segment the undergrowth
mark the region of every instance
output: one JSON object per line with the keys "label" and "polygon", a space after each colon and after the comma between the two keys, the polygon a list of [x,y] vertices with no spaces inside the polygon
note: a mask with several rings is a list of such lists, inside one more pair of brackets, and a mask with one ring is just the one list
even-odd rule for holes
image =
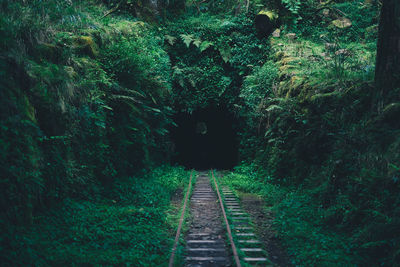
{"label": "undergrowth", "polygon": [[262,198],[265,204],[264,209],[273,211],[274,215],[274,219],[273,224],[278,236],[283,242],[292,260],[292,264],[298,266],[355,266],[361,263],[359,256],[356,249],[357,245],[352,239],[334,229],[329,228],[325,222],[325,218],[328,212],[321,208],[311,196],[309,191],[302,189],[290,189],[269,183],[268,178],[260,177],[249,165],[240,165],[236,170],[222,177],[222,182],[226,185],[237,191],[256,194]]}
{"label": "undergrowth", "polygon": [[167,128],[171,123],[171,109],[168,105],[171,84],[169,77],[169,58],[160,46],[161,39],[157,39],[151,26],[130,15],[114,17],[103,17],[107,9],[99,1],[3,1],[1,5],[1,88],[0,143],[4,145],[0,153],[0,159],[4,164],[0,167],[1,193],[1,216],[7,222],[21,224],[32,224],[35,213],[67,198],[94,199],[120,177],[129,176],[158,163],[166,156]]}
{"label": "undergrowth", "polygon": [[54,208],[39,214],[31,227],[8,227],[2,232],[1,239],[2,248],[1,259],[2,265],[15,266],[27,265],[44,266],[62,265],[67,266],[159,266],[167,264],[172,246],[180,214],[179,209],[170,205],[171,198],[178,190],[182,191],[188,185],[189,173],[181,168],[164,166],[156,169],[140,177],[127,177],[116,184],[110,191],[109,195],[100,199],[91,201],[80,201],[68,198]]}

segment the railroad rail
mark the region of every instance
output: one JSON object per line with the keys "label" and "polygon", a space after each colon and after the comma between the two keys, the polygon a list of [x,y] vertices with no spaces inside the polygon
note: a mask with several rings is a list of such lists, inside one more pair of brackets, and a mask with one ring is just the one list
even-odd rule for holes
{"label": "railroad rail", "polygon": [[[191,214],[190,228],[186,234],[186,244],[184,266],[232,266],[241,267],[244,261],[246,265],[265,266],[270,265],[270,261],[265,257],[266,253],[262,248],[261,242],[257,239],[252,227],[251,220],[241,208],[239,202],[236,197],[229,188],[224,187],[220,188],[212,169],[211,174],[207,176],[207,172],[200,172],[194,186],[192,182],[193,171],[191,173],[176,235],[174,244],[169,262],[169,267],[174,266],[175,260],[175,256],[181,233],[187,207],[190,206]],[[193,193],[189,201],[188,197],[193,186]]]}

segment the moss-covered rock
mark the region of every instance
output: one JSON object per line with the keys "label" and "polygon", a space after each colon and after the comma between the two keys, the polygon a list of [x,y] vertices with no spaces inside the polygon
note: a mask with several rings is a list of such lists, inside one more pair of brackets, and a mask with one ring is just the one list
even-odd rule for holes
{"label": "moss-covered rock", "polygon": [[287,53],[286,53],[283,51],[279,51],[275,53],[274,56],[274,60],[276,61],[280,61],[282,58],[287,57],[288,57]]}
{"label": "moss-covered rock", "polygon": [[110,26],[113,30],[114,35],[122,35],[128,37],[126,36],[131,36],[138,32],[138,31],[146,29],[147,24],[141,21],[137,21],[133,22],[129,21],[122,21],[124,22],[113,23],[115,24],[110,24]]}
{"label": "moss-covered rock", "polygon": [[73,48],[80,52],[81,53],[88,55],[92,57],[97,57],[99,53],[99,50],[97,44],[96,44],[91,36],[74,36],[72,42]]}
{"label": "moss-covered rock", "polygon": [[285,72],[291,69],[294,69],[295,67],[294,65],[286,64],[288,65],[283,65],[279,67],[279,71],[281,72]]}
{"label": "moss-covered rock", "polygon": [[316,104],[324,103],[334,101],[338,99],[338,97],[342,94],[339,92],[335,91],[333,92],[316,94],[310,97],[310,99],[311,103]]}
{"label": "moss-covered rock", "polygon": [[294,57],[285,57],[281,59],[278,63],[282,65],[288,65],[292,63],[300,63],[299,60],[301,59]]}

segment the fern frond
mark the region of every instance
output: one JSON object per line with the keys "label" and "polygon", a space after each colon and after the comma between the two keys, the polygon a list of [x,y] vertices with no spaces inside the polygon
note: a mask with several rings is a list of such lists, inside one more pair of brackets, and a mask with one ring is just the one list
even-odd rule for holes
{"label": "fern frond", "polygon": [[213,45],[213,43],[208,41],[205,41],[201,43],[200,47],[199,47],[201,52],[205,51],[206,49]]}
{"label": "fern frond", "polygon": [[194,40],[193,44],[198,48],[199,48],[202,42],[200,39],[195,39],[197,40]]}
{"label": "fern frond", "polygon": [[174,45],[176,41],[176,37],[174,37],[169,35],[165,35],[164,37],[167,42],[172,46]]}
{"label": "fern frond", "polygon": [[231,58],[232,57],[231,52],[231,48],[229,46],[226,46],[219,48],[219,51],[222,58],[225,63],[229,62],[229,61]]}
{"label": "fern frond", "polygon": [[194,42],[194,36],[191,34],[188,35],[182,34],[180,36],[182,40],[188,48],[189,48],[189,47],[192,42],[193,40]]}

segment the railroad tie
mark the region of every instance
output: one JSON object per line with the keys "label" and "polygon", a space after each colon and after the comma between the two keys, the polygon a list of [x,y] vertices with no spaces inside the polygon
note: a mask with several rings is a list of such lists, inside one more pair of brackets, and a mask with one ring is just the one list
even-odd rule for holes
{"label": "railroad tie", "polygon": [[[229,188],[225,187],[220,190],[212,170],[211,173],[215,190],[211,187],[210,180],[206,172],[200,172],[195,185],[193,185],[193,190],[189,205],[191,214],[191,225],[185,236],[186,243],[186,247],[184,255],[184,265],[190,267],[198,266],[217,267],[234,266],[241,267],[241,262],[246,262],[246,266],[268,266],[272,263],[267,259],[267,254],[262,247],[262,242],[258,240],[253,228],[251,218],[241,207],[239,199],[236,196]],[[176,244],[175,243],[170,261],[170,266],[172,266]],[[179,236],[180,227],[178,227],[176,241]],[[221,216],[225,221],[225,228],[221,221]],[[238,250],[241,251],[242,258],[240,260]],[[228,247],[231,246],[232,255]]]}
{"label": "railroad tie", "polygon": [[224,203],[227,208],[229,215],[231,219],[231,226],[235,234],[235,242],[238,246],[240,250],[244,256],[240,259],[245,262],[249,265],[260,266],[265,266],[272,265],[270,261],[268,260],[266,251],[262,247],[262,242],[258,240],[253,228],[251,225],[251,219],[247,213],[241,208],[240,203],[238,199],[234,193],[227,187],[223,187],[222,190],[224,197]]}
{"label": "railroad tie", "polygon": [[230,254],[226,244],[225,235],[225,231],[221,222],[221,213],[216,194],[212,188],[207,174],[205,172],[200,173],[195,184],[190,202],[190,208],[192,220],[191,225],[186,235],[185,266],[231,266],[232,264]]}

